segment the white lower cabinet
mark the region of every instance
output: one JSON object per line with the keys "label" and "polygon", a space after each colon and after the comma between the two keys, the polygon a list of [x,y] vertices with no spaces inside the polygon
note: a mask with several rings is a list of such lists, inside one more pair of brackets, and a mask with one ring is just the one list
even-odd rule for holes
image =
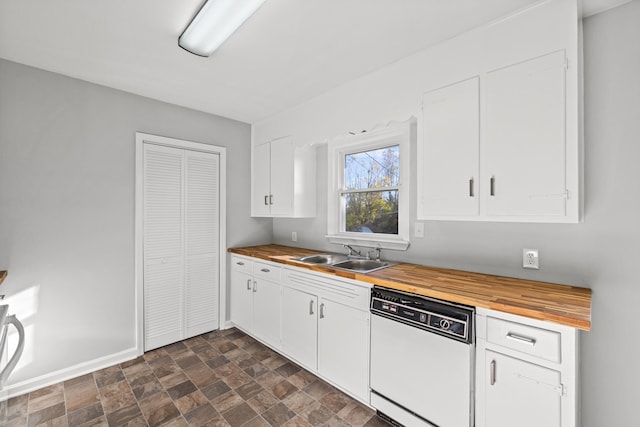
{"label": "white lower cabinet", "polygon": [[253,326],[252,330],[256,337],[266,343],[279,348],[280,340],[280,318],[281,312],[280,301],[281,287],[279,283],[260,278],[256,278],[254,283],[253,304]]}
{"label": "white lower cabinet", "polygon": [[477,312],[476,355],[476,427],[577,427],[577,358],[578,332],[573,328],[479,308]]}
{"label": "white lower cabinet", "polygon": [[354,281],[288,267],[283,272],[282,350],[288,356],[359,400],[369,403],[369,330],[370,315],[368,310],[370,286]]}
{"label": "white lower cabinet", "polygon": [[321,299],[320,306],[318,328],[318,372],[323,376],[331,379],[335,384],[348,391],[362,400],[369,402],[369,357],[370,315],[368,311],[361,310],[327,299]]}
{"label": "white lower cabinet", "polygon": [[369,404],[369,358],[370,322],[369,305],[370,285],[321,273],[311,272],[293,267],[282,268],[276,264],[232,254],[231,263],[230,318],[233,323],[243,330],[360,401]]}
{"label": "white lower cabinet", "polygon": [[318,307],[318,298],[316,295],[285,286],[283,289],[282,308],[282,351],[294,359],[305,368],[316,371],[317,367],[317,331],[318,319],[317,315]]}
{"label": "white lower cabinet", "polygon": [[[235,325],[247,331],[252,330],[253,304],[253,276],[249,273],[236,270],[232,270],[231,276],[230,303],[230,317]],[[236,262],[245,262],[236,260]]]}
{"label": "white lower cabinet", "polygon": [[231,265],[232,269],[231,276],[231,309],[230,318],[234,324],[263,342],[276,348],[280,347],[280,336],[281,294],[280,275],[282,268],[276,264],[252,260],[248,258],[233,255]]}
{"label": "white lower cabinet", "polygon": [[561,427],[561,410],[562,388],[560,380],[560,372],[498,353],[486,349],[485,371],[493,372],[493,377],[485,388],[486,396],[486,425],[493,427],[511,427],[515,426],[524,427]]}

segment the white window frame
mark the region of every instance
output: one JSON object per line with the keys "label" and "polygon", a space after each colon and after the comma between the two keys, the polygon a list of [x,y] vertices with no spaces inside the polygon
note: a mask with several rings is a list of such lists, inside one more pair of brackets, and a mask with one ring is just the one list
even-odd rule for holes
{"label": "white window frame", "polygon": [[[331,243],[357,245],[367,247],[375,247],[383,249],[405,250],[409,247],[410,227],[410,192],[409,177],[411,137],[415,135],[415,121],[413,117],[407,121],[391,124],[383,128],[344,137],[336,138],[328,142],[328,232],[327,237]],[[341,194],[344,190],[344,163],[346,155],[370,150],[399,145],[400,179],[398,187],[398,235],[372,233],[350,232],[345,231],[343,222],[345,206]]]}

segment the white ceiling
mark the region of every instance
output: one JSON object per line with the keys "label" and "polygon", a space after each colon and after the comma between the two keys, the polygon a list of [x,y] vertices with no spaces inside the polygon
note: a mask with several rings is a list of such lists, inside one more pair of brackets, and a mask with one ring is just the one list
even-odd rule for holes
{"label": "white ceiling", "polygon": [[[538,0],[269,0],[210,58],[197,57],[179,48],[176,40],[204,0],[0,0],[0,57],[84,80],[245,122],[252,123],[294,106],[354,78],[365,74],[408,55],[533,3]],[[585,0],[585,13],[590,14],[630,0]]]}

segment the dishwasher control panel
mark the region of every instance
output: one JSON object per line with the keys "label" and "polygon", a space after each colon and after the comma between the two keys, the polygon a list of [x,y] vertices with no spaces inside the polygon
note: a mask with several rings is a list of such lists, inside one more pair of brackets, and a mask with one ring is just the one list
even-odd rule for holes
{"label": "dishwasher control panel", "polygon": [[427,330],[461,341],[469,343],[473,341],[472,327],[474,308],[450,303],[407,293],[374,287],[371,296],[371,312],[412,326]]}

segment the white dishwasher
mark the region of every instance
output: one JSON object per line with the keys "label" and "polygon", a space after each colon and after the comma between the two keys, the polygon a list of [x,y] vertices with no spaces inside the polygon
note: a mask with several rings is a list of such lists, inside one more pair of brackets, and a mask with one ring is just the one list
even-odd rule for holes
{"label": "white dishwasher", "polygon": [[381,417],[400,425],[434,427],[473,427],[474,359],[474,308],[374,286],[371,296],[371,366],[370,375],[371,403]]}

